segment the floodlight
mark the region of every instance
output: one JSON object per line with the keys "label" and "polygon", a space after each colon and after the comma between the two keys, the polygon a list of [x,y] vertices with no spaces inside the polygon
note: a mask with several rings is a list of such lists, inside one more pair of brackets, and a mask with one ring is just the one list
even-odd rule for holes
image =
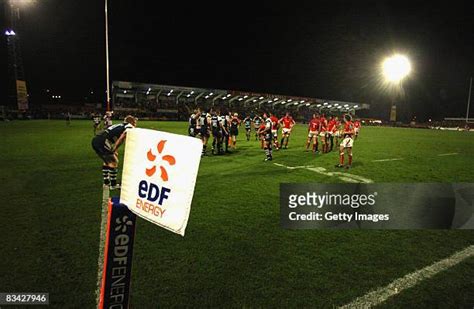
{"label": "floodlight", "polygon": [[411,70],[411,65],[407,57],[402,55],[397,54],[392,56],[385,59],[382,64],[382,68],[383,74],[386,80],[390,82],[397,83],[399,82],[409,74]]}

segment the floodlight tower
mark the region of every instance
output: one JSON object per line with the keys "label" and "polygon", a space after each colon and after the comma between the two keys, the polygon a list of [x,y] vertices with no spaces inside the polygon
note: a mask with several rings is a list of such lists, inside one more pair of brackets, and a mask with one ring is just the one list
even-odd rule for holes
{"label": "floodlight tower", "polygon": [[[382,63],[382,74],[385,82],[389,87],[401,89],[403,79],[409,75],[411,71],[411,66],[410,62],[406,56],[398,54],[395,54],[385,59]],[[396,121],[396,110],[395,99],[392,95],[390,115],[390,121]],[[398,93],[394,92],[398,95]]]}
{"label": "floodlight tower", "polygon": [[5,11],[7,24],[7,28],[4,33],[7,38],[8,61],[10,86],[9,95],[9,99],[12,105],[16,102],[19,110],[24,110],[28,109],[28,102],[23,62],[21,54],[19,30],[18,26],[20,18],[20,8],[26,5],[33,3],[35,1],[29,0],[10,0],[5,2]]}

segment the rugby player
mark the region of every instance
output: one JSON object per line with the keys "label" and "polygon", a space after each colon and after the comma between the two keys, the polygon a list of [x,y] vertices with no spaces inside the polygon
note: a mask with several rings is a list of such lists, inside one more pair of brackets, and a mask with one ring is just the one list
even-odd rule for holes
{"label": "rugby player", "polygon": [[294,126],[295,122],[288,112],[287,112],[284,117],[282,117],[279,121],[279,123],[283,124],[282,135],[281,143],[281,147],[287,149],[288,147],[289,135],[290,137],[292,127]]}
{"label": "rugby player", "polygon": [[72,113],[68,112],[66,114],[66,122],[67,126],[69,126],[71,122],[71,114]]}
{"label": "rugby player", "polygon": [[248,141],[250,140],[251,132],[252,118],[250,116],[246,116],[243,121],[245,126],[247,142]]}
{"label": "rugby player", "polygon": [[200,122],[201,111],[200,108],[198,108],[196,114],[195,112],[196,126],[195,133],[195,137],[200,138],[201,127]]}
{"label": "rugby player", "polygon": [[231,115],[230,111],[228,114],[222,117],[222,122],[224,130],[223,131],[223,141],[225,148],[225,153],[229,153],[228,147],[229,145],[229,130]]}
{"label": "rugby player", "polygon": [[264,150],[266,155],[265,161],[271,161],[272,159],[272,139],[273,141],[272,134],[272,122],[270,118],[268,117],[266,113],[264,113],[263,116],[264,121],[264,125],[263,128],[259,128],[259,129],[258,133],[263,135]]}
{"label": "rugby player", "polygon": [[231,145],[234,150],[236,147],[236,139],[238,135],[238,127],[239,127],[241,123],[237,113],[234,113],[234,114],[230,121],[230,134],[232,145]]}
{"label": "rugby player", "polygon": [[112,119],[113,111],[106,111],[105,115],[103,117],[103,124],[104,122],[103,128],[107,128],[113,125]]}
{"label": "rugby player", "polygon": [[312,141],[313,144],[312,151],[316,153],[318,152],[318,137],[320,124],[319,119],[317,114],[313,114],[312,118],[309,122],[308,129],[308,136],[306,144],[306,151],[308,151]]}
{"label": "rugby player", "polygon": [[256,114],[253,120],[255,132],[255,140],[258,140],[260,137],[258,133],[260,126],[263,121],[263,120],[258,114]]}
{"label": "rugby player", "polygon": [[342,135],[342,133],[341,122],[340,122],[338,117],[336,115],[334,119],[335,121],[335,125],[333,131],[333,138],[334,136],[336,140],[335,143],[337,146],[339,143],[339,139]]}
{"label": "rugby player", "polygon": [[270,113],[270,119],[272,122],[272,130],[273,144],[276,150],[279,150],[278,134],[279,124],[279,119],[272,113]]}
{"label": "rugby player", "polygon": [[198,110],[194,110],[193,113],[194,114],[191,114],[188,120],[188,135],[194,137],[195,137],[197,133],[196,128],[197,122],[197,118]]}
{"label": "rugby player", "polygon": [[327,153],[328,148],[327,137],[327,127],[328,123],[326,118],[324,114],[322,114],[319,120],[320,120],[320,126],[319,135],[321,138],[322,149],[322,153]]}
{"label": "rugby player", "polygon": [[360,121],[359,120],[355,120],[354,123],[354,130],[355,134],[355,138],[356,140],[358,136],[360,131],[361,125]]}
{"label": "rugby player", "polygon": [[352,150],[354,139],[353,141],[354,130],[354,126],[351,120],[351,116],[349,114],[345,114],[343,120],[344,118],[343,140],[340,145],[340,163],[335,166],[339,168],[345,167],[344,166],[344,152],[347,151],[348,157],[348,165],[345,166],[346,168],[350,168],[352,164]]}
{"label": "rugby player", "polygon": [[210,114],[206,112],[201,112],[200,115],[199,119],[200,129],[200,135],[203,145],[202,156],[203,156],[207,155],[206,151],[208,140],[210,136]]}
{"label": "rugby player", "polygon": [[223,140],[224,132],[227,130],[223,127],[223,123],[222,118],[219,111],[212,113],[211,120],[211,126],[213,138],[212,149],[212,154],[216,154],[216,147],[217,149],[217,154],[219,155],[223,154],[222,144]]}
{"label": "rugby player", "polygon": [[265,134],[263,133],[265,129],[265,122],[263,121],[260,125],[257,132],[261,132],[257,134],[261,145],[261,149],[264,149],[264,146]]}
{"label": "rugby player", "polygon": [[109,186],[111,190],[119,189],[120,187],[116,180],[119,160],[117,151],[121,144],[125,141],[127,132],[135,127],[138,119],[128,114],[125,118],[123,123],[118,124],[111,126],[96,136],[92,140],[92,147],[100,158],[103,160],[102,172],[103,176],[103,186]]}
{"label": "rugby player", "polygon": [[327,125],[326,142],[329,142],[330,144],[328,152],[329,150],[329,152],[333,150],[334,140],[334,134],[336,126],[336,121],[334,117],[332,116],[331,115]]}
{"label": "rugby player", "polygon": [[92,117],[93,123],[93,127],[94,137],[97,133],[97,129],[98,131],[100,126],[101,121],[101,117],[100,114],[93,114]]}

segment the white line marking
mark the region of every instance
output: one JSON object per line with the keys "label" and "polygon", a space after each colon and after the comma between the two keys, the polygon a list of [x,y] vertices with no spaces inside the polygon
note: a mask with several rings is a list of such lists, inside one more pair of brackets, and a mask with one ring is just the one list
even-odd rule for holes
{"label": "white line marking", "polygon": [[381,162],[394,161],[403,160],[403,158],[392,158],[390,159],[386,159],[374,160],[371,162]]}
{"label": "white line marking", "polygon": [[421,281],[428,279],[440,272],[448,269],[456,265],[466,259],[474,256],[474,244],[464,249],[455,253],[449,257],[424,268],[409,274],[392,282],[386,286],[375,290],[361,297],[357,298],[352,302],[339,308],[368,308],[379,305],[388,299],[404,290],[412,287]]}
{"label": "white line marking", "polygon": [[443,154],[438,154],[438,156],[445,156],[456,155],[459,153],[447,153]]}
{"label": "white line marking", "polygon": [[336,176],[337,177],[341,180],[346,182],[357,183],[373,183],[372,179],[365,178],[361,176],[347,173],[345,172],[329,172],[323,167],[304,166],[300,166],[292,167],[277,163],[273,163],[274,165],[286,168],[291,170],[296,169],[305,169],[321,174],[325,176],[332,177]]}

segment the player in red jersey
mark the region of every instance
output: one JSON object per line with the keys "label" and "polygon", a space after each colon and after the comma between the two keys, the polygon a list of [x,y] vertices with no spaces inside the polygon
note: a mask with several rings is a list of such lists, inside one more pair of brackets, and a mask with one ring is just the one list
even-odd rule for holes
{"label": "player in red jersey", "polygon": [[279,120],[279,123],[283,125],[282,133],[281,146],[283,148],[287,148],[288,146],[289,137],[291,133],[291,130],[295,123],[295,122],[288,112],[287,111],[286,115]]}
{"label": "player in red jersey", "polygon": [[306,151],[308,151],[312,140],[313,144],[313,152],[318,152],[318,138],[320,123],[318,116],[314,113],[312,118],[309,122],[308,129],[308,136],[306,144]]}
{"label": "player in red jersey", "polygon": [[333,150],[334,140],[334,135],[336,127],[336,122],[335,118],[331,116],[328,122],[327,131],[327,136],[326,134],[327,142],[331,143],[330,144],[329,151],[331,151]]}
{"label": "player in red jersey", "polygon": [[350,168],[352,164],[352,150],[354,139],[353,141],[354,131],[354,125],[351,120],[351,116],[349,114],[345,114],[347,115],[344,115],[344,123],[343,138],[344,138],[340,145],[340,161],[338,165],[335,166],[340,168],[344,167],[344,153],[346,151],[347,151],[348,157],[348,165],[345,166],[346,168]]}
{"label": "player in red jersey", "polygon": [[319,136],[321,137],[322,151],[323,153],[327,153],[328,152],[327,133],[328,122],[324,114],[322,114],[319,120],[320,120],[320,125]]}
{"label": "player in red jersey", "polygon": [[360,121],[359,120],[355,120],[354,123],[354,130],[355,134],[355,138],[356,140],[358,136],[360,131],[361,125]]}
{"label": "player in red jersey", "polygon": [[273,144],[276,150],[279,150],[278,134],[279,124],[279,119],[272,113],[270,113],[270,119],[272,122],[272,129],[271,131],[273,139]]}
{"label": "player in red jersey", "polygon": [[262,117],[262,121],[261,123],[257,129],[258,138],[259,138],[261,145],[261,149],[264,149],[264,144],[265,134],[258,132],[264,132],[265,130],[265,122]]}
{"label": "player in red jersey", "polygon": [[342,135],[341,121],[339,120],[337,116],[335,117],[334,118],[336,123],[333,131],[333,137],[337,138],[335,144],[337,145],[339,144],[339,140]]}

